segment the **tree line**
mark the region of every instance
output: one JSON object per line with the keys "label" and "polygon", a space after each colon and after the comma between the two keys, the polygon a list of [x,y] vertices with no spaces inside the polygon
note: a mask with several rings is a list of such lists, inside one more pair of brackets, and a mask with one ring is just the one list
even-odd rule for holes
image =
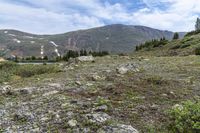
{"label": "tree line", "polygon": [[10,59],[10,60],[14,60],[15,62],[22,61],[67,61],[71,58],[75,58],[81,56],[87,56],[91,55],[95,57],[100,56],[98,57],[109,55],[109,52],[105,51],[98,51],[100,52],[92,51],[83,50],[77,51],[70,50],[68,51],[62,56],[57,57],[54,59],[49,58],[46,54],[46,56],[44,56],[44,58],[32,56],[23,58],[20,58],[16,56],[14,59]]}
{"label": "tree line", "polygon": [[145,48],[148,49],[162,46],[168,43],[168,40],[165,39],[165,37],[161,38],[160,40],[154,39],[150,41],[147,41],[143,44],[141,44],[135,47],[137,48],[134,50],[138,51],[141,50]]}
{"label": "tree line", "polygon": [[98,51],[100,52],[93,51],[89,51],[89,52],[85,50],[80,50],[79,52],[77,51],[69,50],[66,54],[65,53],[63,57],[60,57],[60,60],[67,61],[71,58],[75,58],[81,56],[86,56],[91,55],[95,57],[99,56],[100,57],[104,56],[109,55],[109,52],[105,51]]}

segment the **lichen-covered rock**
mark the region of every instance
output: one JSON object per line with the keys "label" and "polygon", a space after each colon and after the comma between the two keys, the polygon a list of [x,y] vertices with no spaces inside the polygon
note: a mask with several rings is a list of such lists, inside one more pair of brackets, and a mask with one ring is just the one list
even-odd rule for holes
{"label": "lichen-covered rock", "polygon": [[12,87],[9,85],[7,85],[0,88],[0,93],[5,95],[13,93],[12,92]]}
{"label": "lichen-covered rock", "polygon": [[99,133],[139,133],[137,130],[130,125],[117,124],[117,125],[110,126],[106,126],[102,128],[97,131]]}
{"label": "lichen-covered rock", "polygon": [[101,123],[106,121],[110,119],[112,118],[108,115],[108,114],[100,112],[98,113],[87,114],[86,117],[89,121],[96,123]]}
{"label": "lichen-covered rock", "polygon": [[117,72],[120,74],[125,74],[130,71],[135,72],[139,72],[140,71],[137,65],[132,63],[130,63],[121,65],[117,68]]}
{"label": "lichen-covered rock", "polygon": [[73,120],[68,121],[68,125],[71,127],[75,127],[77,125],[77,121],[72,119]]}
{"label": "lichen-covered rock", "polygon": [[107,111],[108,110],[108,106],[106,105],[102,105],[97,107],[94,109],[94,110],[98,112],[103,111]]}

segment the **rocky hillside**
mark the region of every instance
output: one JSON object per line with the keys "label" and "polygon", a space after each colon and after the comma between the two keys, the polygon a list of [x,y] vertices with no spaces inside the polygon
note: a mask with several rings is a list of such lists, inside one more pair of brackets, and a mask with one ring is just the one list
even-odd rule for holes
{"label": "rocky hillside", "polygon": [[[4,55],[33,56],[40,56],[40,51],[41,45],[43,45],[45,54],[49,56],[57,55],[56,50],[57,49],[59,53],[63,53],[67,50],[76,50],[85,49],[95,51],[108,51],[111,53],[124,53],[133,51],[135,45],[142,43],[147,40],[156,39],[160,38],[164,36],[168,39],[171,39],[173,35],[173,32],[167,31],[163,31],[142,26],[132,26],[116,24],[117,25],[110,25],[102,27],[85,30],[76,31],[63,34],[53,35],[36,35],[22,32],[13,30],[0,30],[0,55]],[[180,33],[181,38],[185,33]]]}

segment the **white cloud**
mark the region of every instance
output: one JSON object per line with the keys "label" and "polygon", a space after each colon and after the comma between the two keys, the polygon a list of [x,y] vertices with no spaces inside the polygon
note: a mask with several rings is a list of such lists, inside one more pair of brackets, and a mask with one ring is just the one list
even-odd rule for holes
{"label": "white cloud", "polygon": [[58,12],[49,10],[45,8],[36,8],[19,5],[7,3],[5,2],[0,2],[0,17],[1,15],[0,24],[0,28],[3,29],[7,28],[12,29],[16,29],[34,33],[38,33],[42,34],[44,33],[48,33],[52,34],[65,32],[80,29],[84,29],[104,25],[104,23],[100,20],[93,16],[88,16],[87,14],[85,15],[77,12],[71,11],[66,13],[64,12]]}
{"label": "white cloud", "polygon": [[174,31],[189,31],[194,29],[194,25],[195,21],[198,16],[198,13],[200,13],[200,1],[196,0],[144,0],[145,4],[146,2],[150,8],[160,4],[164,2],[165,3],[170,3],[168,6],[168,8],[163,10],[158,8],[156,8],[150,13],[146,13],[144,12],[134,13],[134,15],[137,19],[138,17],[138,22],[145,25],[155,27],[155,28],[166,29]]}
{"label": "white cloud", "polygon": [[[133,11],[128,8],[125,3],[119,3],[111,4],[108,2],[103,2],[100,0],[73,0],[73,2],[70,0],[19,0],[30,4],[21,4],[16,0],[16,3],[7,2],[10,0],[0,0],[0,28],[9,28],[36,33],[60,33],[69,31],[73,30],[84,29],[100,26],[107,24],[116,23],[128,24],[137,25],[143,25],[151,27],[165,30],[180,31],[188,31],[193,29],[196,18],[200,12],[200,1],[196,0],[141,0],[148,6],[141,8],[137,9]],[[134,0],[133,1],[132,1],[134,5]]]}

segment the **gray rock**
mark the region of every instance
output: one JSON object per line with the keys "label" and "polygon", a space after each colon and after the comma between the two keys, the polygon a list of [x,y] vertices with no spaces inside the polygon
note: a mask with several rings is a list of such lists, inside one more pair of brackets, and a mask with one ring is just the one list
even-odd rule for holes
{"label": "gray rock", "polygon": [[107,79],[103,76],[100,76],[96,74],[95,73],[92,77],[93,82],[94,81],[99,81]]}
{"label": "gray rock", "polygon": [[140,71],[137,65],[132,63],[130,63],[121,65],[117,68],[117,72],[120,74],[125,74],[130,71],[137,72],[139,72]]}
{"label": "gray rock", "polygon": [[8,94],[12,94],[12,87],[9,85],[5,85],[7,86],[2,86],[4,87],[0,88],[0,93],[6,95]]}
{"label": "gray rock", "polygon": [[71,127],[75,127],[77,125],[77,121],[72,119],[73,120],[68,121],[68,125]]}
{"label": "gray rock", "polygon": [[76,81],[75,84],[80,86],[81,84],[81,82],[80,81]]}
{"label": "gray rock", "polygon": [[18,90],[19,93],[23,95],[30,94],[35,90],[37,89],[34,87],[25,87],[27,88],[22,88]]}
{"label": "gray rock", "polygon": [[110,126],[106,126],[98,130],[97,133],[139,133],[137,130],[130,125],[117,124],[117,125]]}
{"label": "gray rock", "polygon": [[77,57],[77,60],[81,62],[91,62],[95,61],[93,56],[79,56],[81,57]]}
{"label": "gray rock", "polygon": [[108,114],[100,112],[98,113],[87,114],[86,117],[89,121],[96,123],[102,123],[112,118],[108,115]]}
{"label": "gray rock", "polygon": [[107,111],[108,110],[108,106],[106,105],[101,105],[103,106],[99,106],[95,108],[95,111],[99,111],[97,112],[102,111]]}

